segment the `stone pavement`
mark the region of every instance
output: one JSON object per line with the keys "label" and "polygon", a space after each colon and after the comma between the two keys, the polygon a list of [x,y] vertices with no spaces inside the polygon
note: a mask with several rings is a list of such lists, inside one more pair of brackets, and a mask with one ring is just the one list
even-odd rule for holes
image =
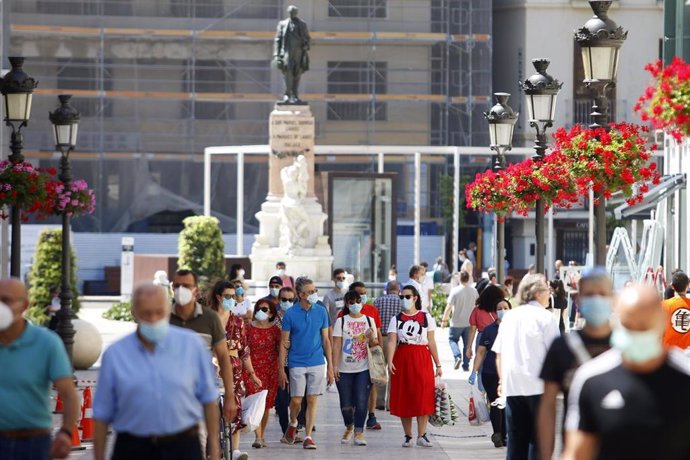
{"label": "stone pavement", "polygon": [[[377,411],[377,417],[382,426],[382,431],[366,431],[367,447],[340,444],[340,439],[344,428],[339,408],[337,391],[328,392],[321,398],[316,424],[317,429],[313,437],[318,446],[316,451],[306,451],[299,445],[289,446],[279,443],[281,434],[277,418],[273,410],[266,435],[267,449],[251,449],[254,434],[243,435],[240,448],[248,452],[252,460],[279,458],[285,460],[312,458],[316,459],[344,457],[362,455],[368,458],[406,460],[422,456],[430,460],[465,460],[501,459],[505,457],[505,449],[496,449],[490,441],[491,428],[489,423],[478,427],[470,426],[467,419],[468,396],[470,388],[467,382],[468,373],[453,369],[453,358],[447,343],[447,330],[438,329],[436,334],[439,351],[444,371],[444,379],[448,384],[451,395],[458,406],[461,417],[457,425],[438,428],[429,426],[429,435],[434,446],[430,448],[415,447],[408,449],[401,448],[403,433],[399,420],[386,412]],[[131,326],[100,319],[101,308],[95,305],[80,312],[82,318],[96,323],[99,330],[107,334],[104,338],[105,346],[131,330]],[[91,443],[84,443],[85,450],[73,452],[69,459],[93,459]],[[93,380],[98,376],[96,369],[78,373],[78,379]]]}

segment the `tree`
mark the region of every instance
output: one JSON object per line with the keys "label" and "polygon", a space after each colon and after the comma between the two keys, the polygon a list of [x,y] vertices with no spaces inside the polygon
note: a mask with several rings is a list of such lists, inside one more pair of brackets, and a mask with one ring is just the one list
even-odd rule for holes
{"label": "tree", "polygon": [[[48,319],[46,308],[51,302],[55,294],[60,292],[62,267],[61,261],[62,253],[62,229],[51,229],[42,231],[39,237],[32,266],[29,275],[29,299],[30,307],[27,314],[28,318],[37,323],[42,323]],[[72,311],[76,314],[80,307],[76,273],[76,259],[73,249],[71,249],[71,271],[70,278],[72,294]]]}
{"label": "tree", "polygon": [[214,217],[198,216],[191,216],[183,220],[184,228],[180,233],[178,243],[179,254],[178,269],[188,269],[194,271],[198,276],[202,288],[212,280],[226,277],[224,249],[224,243],[218,219]]}

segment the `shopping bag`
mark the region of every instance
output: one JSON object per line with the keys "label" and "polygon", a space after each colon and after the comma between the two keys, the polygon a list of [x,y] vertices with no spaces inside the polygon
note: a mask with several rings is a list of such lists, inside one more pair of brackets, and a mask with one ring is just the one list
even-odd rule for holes
{"label": "shopping bag", "polygon": [[430,417],[429,421],[433,426],[440,427],[446,425],[454,425],[458,418],[458,411],[448,391],[447,386],[441,379],[437,378],[436,380],[435,393],[435,413]]}
{"label": "shopping bag", "polygon": [[477,414],[475,401],[473,396],[471,392],[469,399],[468,418],[470,425],[477,426],[481,425],[480,421]]}
{"label": "shopping bag", "polygon": [[474,402],[474,407],[477,419],[479,424],[488,422],[490,419],[489,408],[486,402],[484,394],[480,390],[477,384],[471,386],[471,397]]}
{"label": "shopping bag", "polygon": [[386,385],[388,382],[387,367],[382,347],[378,345],[368,347],[368,361],[370,377],[373,383],[382,385]]}
{"label": "shopping bag", "polygon": [[242,400],[242,424],[245,425],[240,432],[245,433],[254,432],[260,425],[264,414],[268,390],[263,390],[246,397]]}

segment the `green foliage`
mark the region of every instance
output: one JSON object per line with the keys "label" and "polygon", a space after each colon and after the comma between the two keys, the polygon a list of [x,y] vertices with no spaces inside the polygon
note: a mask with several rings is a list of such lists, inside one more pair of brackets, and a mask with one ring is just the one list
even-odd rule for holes
{"label": "green foliage", "polygon": [[191,216],[183,220],[184,228],[180,233],[178,243],[179,255],[178,268],[193,270],[199,277],[199,284],[202,289],[213,279],[226,278],[224,251],[224,243],[218,220],[214,217],[198,216]]}
{"label": "green foliage", "polygon": [[442,284],[436,284],[432,292],[432,307],[430,312],[438,324],[440,324],[447,302],[448,295],[444,292]]}
{"label": "green foliage", "polygon": [[[32,266],[28,276],[29,286],[29,299],[30,307],[27,313],[27,317],[37,323],[44,323],[48,318],[45,307],[50,304],[55,293],[59,292],[61,284],[62,234],[61,228],[41,231],[37,244]],[[72,309],[75,314],[79,311],[80,306],[76,272],[76,258],[72,248],[71,253],[71,265]]]}
{"label": "green foliage", "polygon": [[134,320],[131,310],[131,303],[128,301],[113,304],[107,311],[102,314],[103,318],[112,320],[121,321],[126,321],[133,322]]}

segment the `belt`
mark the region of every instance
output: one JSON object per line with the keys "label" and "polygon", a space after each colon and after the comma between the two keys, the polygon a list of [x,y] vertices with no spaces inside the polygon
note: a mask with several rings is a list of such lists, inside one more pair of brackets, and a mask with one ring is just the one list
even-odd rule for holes
{"label": "belt", "polygon": [[178,433],[167,435],[141,436],[133,435],[129,433],[118,433],[118,437],[123,435],[138,439],[147,440],[154,444],[163,444],[172,442],[189,437],[194,437],[198,436],[198,425],[195,425]]}
{"label": "belt", "polygon": [[6,438],[17,439],[21,439],[40,436],[48,435],[52,434],[50,429],[24,429],[22,430],[14,430],[0,431],[0,437]]}

